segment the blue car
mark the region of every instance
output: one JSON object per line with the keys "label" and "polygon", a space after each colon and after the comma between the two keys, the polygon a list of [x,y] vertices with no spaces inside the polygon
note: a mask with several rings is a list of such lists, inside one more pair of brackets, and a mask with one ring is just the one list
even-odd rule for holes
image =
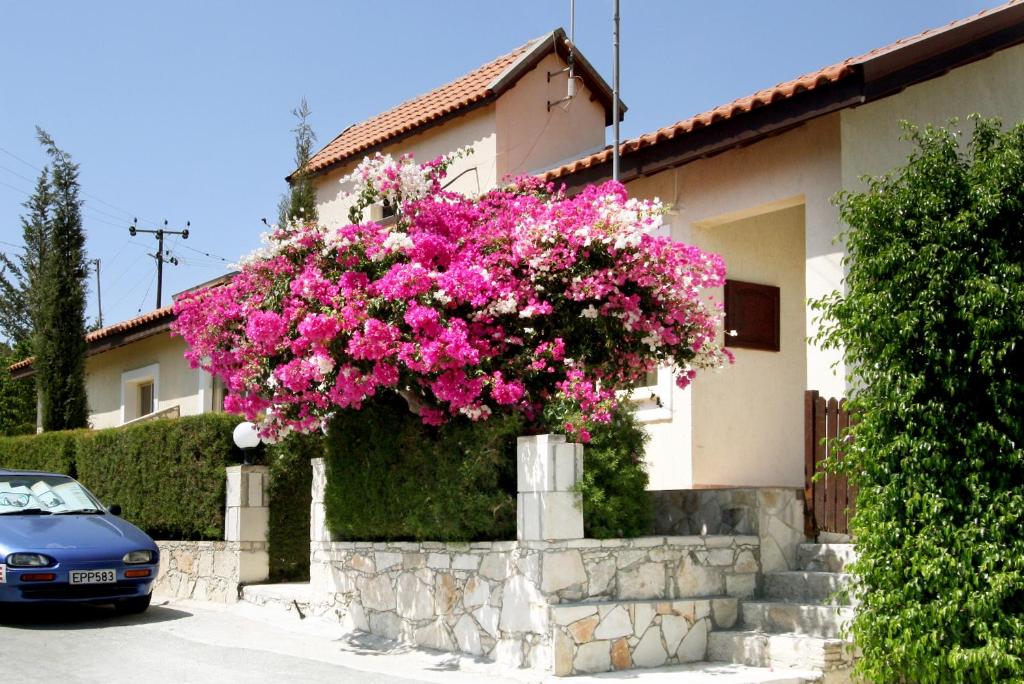
{"label": "blue car", "polygon": [[113,604],[120,613],[141,613],[149,607],[152,587],[158,573],[159,549],[151,538],[133,525],[123,520],[105,507],[87,489],[70,477],[51,473],[0,469],[0,603],[32,604],[47,603],[80,603]]}

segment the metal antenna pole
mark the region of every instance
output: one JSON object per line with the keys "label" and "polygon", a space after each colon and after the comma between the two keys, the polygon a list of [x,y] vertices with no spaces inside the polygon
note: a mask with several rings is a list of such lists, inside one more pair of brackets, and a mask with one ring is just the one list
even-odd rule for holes
{"label": "metal antenna pole", "polygon": [[620,0],[614,0],[613,33],[613,136],[612,177],[614,181],[619,181],[619,158],[620,136],[619,126],[620,114],[619,100],[620,82],[619,56],[620,50]]}
{"label": "metal antenna pole", "polygon": [[92,260],[95,267],[96,275],[97,300],[98,308],[98,324],[102,329],[103,325],[102,302],[101,291],[100,267],[101,263],[99,257]]}

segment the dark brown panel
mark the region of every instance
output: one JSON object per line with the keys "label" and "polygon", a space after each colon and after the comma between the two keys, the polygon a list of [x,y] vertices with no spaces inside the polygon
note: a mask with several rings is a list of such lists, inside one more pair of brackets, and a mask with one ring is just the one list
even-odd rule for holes
{"label": "dark brown panel", "polygon": [[780,289],[775,286],[728,280],[725,285],[725,330],[738,332],[736,336],[725,335],[725,343],[726,347],[744,348],[768,351],[780,351]]}

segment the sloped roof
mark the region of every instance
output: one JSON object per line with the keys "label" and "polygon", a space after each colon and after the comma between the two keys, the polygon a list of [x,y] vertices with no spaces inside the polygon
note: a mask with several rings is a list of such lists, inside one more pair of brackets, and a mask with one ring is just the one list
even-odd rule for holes
{"label": "sloped roof", "polygon": [[[493,101],[512,86],[542,59],[553,52],[564,57],[572,47],[563,30],[559,28],[516,49],[442,86],[364,121],[348,127],[311,158],[308,167],[309,173],[316,174],[380,147],[443,122],[449,118]],[[577,71],[596,98],[606,106],[606,124],[611,124],[612,94],[608,85],[579,52],[574,50],[574,61]]]}
{"label": "sloped roof", "polygon": [[[1024,5],[1021,0],[1012,0],[1005,4],[950,23],[940,28],[931,29],[762,90],[656,130],[620,143],[620,157],[719,125],[759,109],[771,108],[810,92],[849,81],[878,84],[875,89],[867,89],[854,101],[846,102],[844,106],[861,103],[891,94],[913,83],[942,73],[951,64],[938,64],[929,72],[927,63],[942,54],[962,50],[957,65],[981,58],[995,50],[1020,41],[1024,19]],[[544,180],[553,181],[611,162],[612,151],[610,147],[561,165],[541,175]],[[825,112],[820,109],[810,113],[814,116]],[[997,35],[1003,42],[989,41]],[[904,79],[893,77],[902,72]]]}

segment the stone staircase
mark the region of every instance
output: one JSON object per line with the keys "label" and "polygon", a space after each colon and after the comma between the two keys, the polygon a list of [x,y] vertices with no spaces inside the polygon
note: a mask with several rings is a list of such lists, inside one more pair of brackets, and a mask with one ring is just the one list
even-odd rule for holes
{"label": "stone staircase", "polygon": [[828,684],[847,682],[853,657],[849,642],[842,638],[843,627],[853,617],[853,606],[839,604],[834,595],[848,584],[849,577],[843,570],[854,557],[853,544],[801,544],[798,548],[798,570],[764,574],[759,599],[742,601],[736,626],[732,629],[712,632],[708,635],[708,660],[759,667],[788,668],[817,671],[820,675],[816,681]]}

